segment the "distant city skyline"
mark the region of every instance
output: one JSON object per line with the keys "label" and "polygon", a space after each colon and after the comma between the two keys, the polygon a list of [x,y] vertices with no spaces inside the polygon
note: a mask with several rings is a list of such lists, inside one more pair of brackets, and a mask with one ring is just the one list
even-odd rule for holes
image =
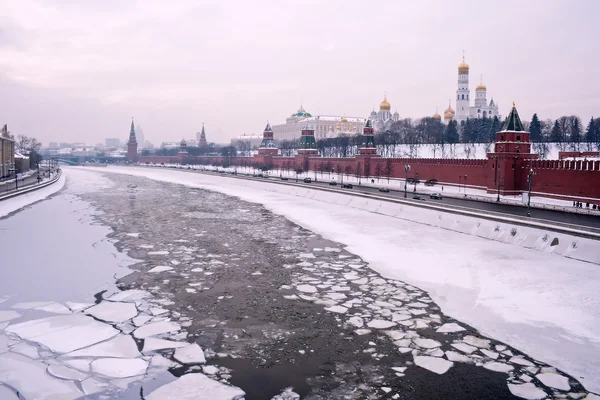
{"label": "distant city skyline", "polygon": [[22,0],[18,2],[0,0],[2,11],[0,37],[0,124],[6,123],[12,133],[33,136],[44,142],[68,142],[103,143],[106,138],[127,139],[132,116],[143,127],[145,138],[155,144],[195,137],[204,122],[209,142],[225,143],[244,133],[260,133],[267,120],[277,125],[302,105],[309,113],[365,117],[378,108],[386,92],[392,113],[397,110],[401,118],[419,118],[443,111],[451,98],[456,110],[457,67],[464,53],[470,68],[470,87],[472,99],[481,75],[501,114],[506,116],[515,100],[523,119],[529,120],[535,111],[541,119],[577,114],[585,127],[590,117],[599,115],[600,83],[594,74],[600,52],[598,19],[600,3],[590,0],[572,2],[555,0],[507,1],[491,5],[469,0],[449,3],[435,0],[406,3],[389,1],[373,4],[358,1],[304,2],[297,9],[276,1],[240,2],[208,2],[182,1],[167,5],[157,0],[143,2],[109,0],[100,2]]}

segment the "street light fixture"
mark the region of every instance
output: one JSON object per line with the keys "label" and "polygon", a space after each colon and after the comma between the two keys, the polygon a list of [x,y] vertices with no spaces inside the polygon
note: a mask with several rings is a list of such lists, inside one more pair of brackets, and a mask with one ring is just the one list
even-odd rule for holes
{"label": "street light fixture", "polygon": [[405,177],[404,194],[404,198],[407,198],[407,181],[408,171],[410,170],[411,166],[407,164],[404,165]]}
{"label": "street light fixture", "polygon": [[466,191],[467,175],[464,175],[464,197],[467,197]]}
{"label": "street light fixture", "polygon": [[532,179],[536,174],[531,167],[528,174],[528,190],[527,209],[527,216],[529,217],[531,216],[530,211],[530,205],[531,189]]}

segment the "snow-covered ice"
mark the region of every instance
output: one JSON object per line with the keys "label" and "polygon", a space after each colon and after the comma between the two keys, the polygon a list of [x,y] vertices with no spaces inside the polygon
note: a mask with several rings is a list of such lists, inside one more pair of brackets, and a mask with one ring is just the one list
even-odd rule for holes
{"label": "snow-covered ice", "polygon": [[179,342],[149,337],[144,340],[143,352],[145,353],[161,349],[168,349],[184,347],[190,344],[186,342]]}
{"label": "snow-covered ice", "polygon": [[13,320],[14,319],[18,318],[22,315],[21,314],[15,311],[11,310],[0,310],[0,322],[4,322]]}
{"label": "snow-covered ice", "polygon": [[183,347],[175,349],[174,358],[182,364],[192,364],[205,363],[206,361],[204,353],[202,349],[198,345],[194,343]]}
{"label": "snow-covered ice", "polygon": [[89,377],[88,375],[79,371],[73,369],[62,365],[53,364],[48,366],[47,370],[49,374],[56,377],[61,379],[81,381]]}
{"label": "snow-covered ice", "polygon": [[168,321],[161,321],[159,322],[150,323],[137,328],[133,333],[134,336],[139,339],[143,339],[148,337],[170,332],[177,331],[181,328],[178,324]]}
{"label": "snow-covered ice", "polygon": [[569,382],[567,377],[558,374],[552,373],[544,373],[536,375],[536,378],[541,381],[544,385],[561,390],[565,390],[566,391],[571,389]]}
{"label": "snow-covered ice", "polygon": [[149,394],[145,396],[146,400],[235,400],[242,399],[246,393],[241,389],[218,382],[200,373],[191,373],[182,376],[178,379],[157,389]]}
{"label": "snow-covered ice", "polygon": [[453,333],[463,331],[466,329],[456,323],[446,323],[438,328],[435,332],[442,333]]}
{"label": "snow-covered ice", "polygon": [[136,344],[132,337],[128,335],[119,335],[109,340],[66,354],[67,357],[103,357],[126,358],[135,358],[141,356],[139,352]]}
{"label": "snow-covered ice", "polygon": [[145,374],[148,365],[148,361],[138,358],[129,359],[123,358],[101,358],[93,361],[92,360],[91,367],[92,372],[114,378],[126,378]]}
{"label": "snow-covered ice", "polygon": [[110,326],[99,322],[90,317],[78,314],[58,316],[33,320],[9,326],[6,331],[15,334],[24,339],[37,342],[58,353],[67,353],[105,340],[117,335],[120,332]]}
{"label": "snow-covered ice", "polygon": [[545,399],[547,395],[543,390],[537,387],[531,383],[526,383],[522,384],[508,384],[509,389],[512,394],[516,396],[524,399],[533,400]]}
{"label": "snow-covered ice", "polygon": [[109,300],[115,302],[136,302],[142,300],[146,298],[151,297],[151,294],[146,291],[137,289],[128,290],[119,292],[109,297]]}
{"label": "snow-covered ice", "polygon": [[431,349],[436,348],[441,346],[441,343],[438,342],[432,339],[422,338],[415,338],[414,340],[413,338],[413,343],[422,348]]}
{"label": "snow-covered ice", "polygon": [[158,266],[154,267],[147,272],[152,273],[158,273],[162,272],[169,271],[173,270],[173,268],[168,266]]}
{"label": "snow-covered ice", "polygon": [[298,290],[305,293],[314,293],[318,292],[317,288],[315,286],[309,285],[303,284],[305,285],[299,285],[297,286],[297,290]]}
{"label": "snow-covered ice", "polygon": [[392,327],[396,325],[396,323],[395,322],[377,319],[376,319],[369,321],[367,324],[368,327],[376,329],[387,329]]}
{"label": "snow-covered ice", "polygon": [[29,399],[68,400],[80,398],[83,394],[74,383],[67,381],[54,378],[46,372],[46,365],[19,354],[6,353],[0,355],[0,381],[5,383],[18,390],[24,398]]}
{"label": "snow-covered ice", "polygon": [[109,301],[105,301],[85,310],[85,313],[93,316],[98,319],[109,322],[113,322],[117,323],[124,322],[137,316],[138,312],[134,303],[117,302]]}
{"label": "snow-covered ice", "polygon": [[415,364],[423,368],[433,372],[437,374],[443,374],[449,370],[453,366],[453,362],[451,362],[442,358],[425,356],[415,356],[414,359]]}
{"label": "snow-covered ice", "polygon": [[507,373],[513,370],[515,368],[514,367],[508,364],[492,361],[494,362],[488,362],[483,365],[483,367],[489,370],[497,372],[502,372]]}

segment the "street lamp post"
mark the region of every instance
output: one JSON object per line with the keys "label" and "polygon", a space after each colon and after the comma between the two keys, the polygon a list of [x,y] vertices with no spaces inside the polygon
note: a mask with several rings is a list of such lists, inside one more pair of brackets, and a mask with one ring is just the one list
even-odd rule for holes
{"label": "street lamp post", "polygon": [[411,168],[410,165],[406,164],[404,165],[405,177],[404,194],[404,198],[407,198],[407,180],[408,172],[410,169]]}
{"label": "street lamp post", "polygon": [[527,209],[527,216],[529,217],[531,216],[530,211],[530,203],[531,189],[532,179],[534,175],[535,177],[535,172],[530,168],[528,175],[528,190]]}
{"label": "street lamp post", "polygon": [[467,197],[466,191],[467,175],[464,175],[464,197]]}

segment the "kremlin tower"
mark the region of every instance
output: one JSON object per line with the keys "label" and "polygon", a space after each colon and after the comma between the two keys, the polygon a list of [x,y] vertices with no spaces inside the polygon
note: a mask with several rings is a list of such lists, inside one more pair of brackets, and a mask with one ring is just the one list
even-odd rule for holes
{"label": "kremlin tower", "polygon": [[133,163],[137,162],[138,157],[137,156],[137,150],[138,144],[136,138],[133,117],[132,119],[129,137],[127,144],[127,160],[129,163]]}

